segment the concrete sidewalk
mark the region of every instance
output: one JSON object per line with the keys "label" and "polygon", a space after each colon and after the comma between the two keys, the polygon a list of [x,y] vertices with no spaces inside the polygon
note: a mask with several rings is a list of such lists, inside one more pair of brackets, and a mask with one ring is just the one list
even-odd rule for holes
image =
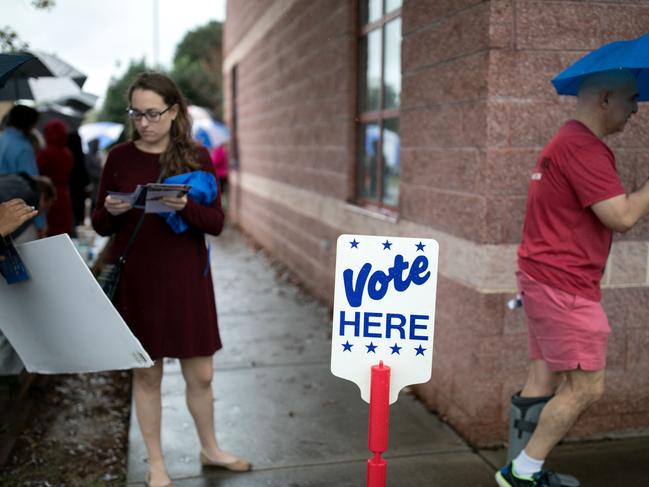
{"label": "concrete sidewalk", "polygon": [[[330,348],[330,317],[327,310],[279,276],[264,256],[251,249],[237,231],[229,228],[212,243],[212,262],[220,327],[224,348],[216,354],[214,387],[217,436],[223,448],[253,461],[253,472],[239,474],[201,468],[198,458],[199,444],[184,398],[184,385],[177,361],[166,362],[163,384],[163,443],[169,471],[175,487],[249,487],[262,486],[285,487],[357,487],[365,485],[365,463],[371,455],[367,448],[367,404],[362,401],[356,385],[332,376],[329,370]],[[429,412],[413,397],[402,393],[398,402],[391,407],[389,449],[385,456],[388,461],[388,485],[394,487],[494,487],[494,469],[504,463],[504,451],[474,451],[450,428]],[[548,466],[577,475],[585,487],[649,486],[649,438],[633,439],[563,445],[553,455]],[[128,485],[142,485],[147,469],[145,452],[133,410],[129,438]]]}

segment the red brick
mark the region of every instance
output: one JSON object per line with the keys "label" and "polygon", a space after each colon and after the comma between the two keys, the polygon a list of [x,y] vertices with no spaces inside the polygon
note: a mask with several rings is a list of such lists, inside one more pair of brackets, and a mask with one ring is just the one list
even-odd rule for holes
{"label": "red brick", "polygon": [[649,318],[649,308],[643,304],[649,302],[649,288],[645,287],[630,287],[632,288],[604,289],[602,293],[602,304],[612,326],[618,329],[619,326],[623,326],[627,331],[632,328],[646,328]]}
{"label": "red brick", "polygon": [[403,78],[402,109],[424,107],[487,98],[487,72],[489,65],[489,58],[486,52],[478,52],[449,62],[409,72],[404,70]]}
{"label": "red brick", "polygon": [[624,149],[641,149],[646,150],[649,145],[649,132],[646,127],[649,126],[649,111],[644,103],[640,103],[638,107],[638,113],[632,116],[622,133],[613,135],[606,138],[606,143],[615,150]]}
{"label": "red brick", "polygon": [[401,153],[401,179],[402,183],[419,185],[434,188],[474,193],[483,188],[482,183],[479,178],[480,172],[480,152],[476,149],[452,149],[402,148]]}
{"label": "red brick", "polygon": [[492,49],[497,48],[506,48],[510,49],[514,47],[515,37],[515,17],[514,13],[515,7],[515,0],[491,0],[490,4],[489,39],[489,44]]}
{"label": "red brick", "polygon": [[[437,289],[436,314],[438,318],[450,326],[454,326],[458,333],[458,338],[464,335],[474,336],[481,339],[487,337],[501,337],[503,333],[503,316],[506,311],[500,294],[485,294],[439,275]],[[463,343],[455,343],[456,350],[462,350],[466,348]],[[446,333],[448,329],[442,329],[438,333]]]}
{"label": "red brick", "polygon": [[517,49],[540,49],[591,50],[599,46],[598,36],[600,25],[598,10],[598,6],[586,6],[581,3],[567,2],[517,1],[516,13]]}
{"label": "red brick", "polygon": [[487,194],[506,196],[526,196],[530,176],[540,150],[524,148],[522,149],[488,149],[484,163],[480,170],[482,193]]}
{"label": "red brick", "polygon": [[435,190],[413,185],[401,184],[401,214],[405,219],[431,226],[439,230],[464,238],[482,240],[485,233],[484,219],[485,215],[485,201],[482,197],[469,194]]}
{"label": "red brick", "polygon": [[631,284],[640,285],[646,284],[648,272],[647,265],[648,247],[646,242],[626,242],[612,247],[607,272],[609,274],[607,282],[612,285],[627,285]]}
{"label": "red brick", "polygon": [[560,52],[541,50],[519,50],[501,49],[490,51],[489,88],[490,95],[498,97],[536,98],[556,100],[557,95],[555,90],[550,80],[566,67],[566,61]]}
{"label": "red brick", "polygon": [[646,1],[640,0],[637,5],[622,4],[614,5],[606,5],[602,7],[600,15],[600,34],[602,43],[606,43],[620,40],[636,38],[647,33],[649,22],[649,6]]}
{"label": "red brick", "polygon": [[625,362],[627,355],[627,343],[626,336],[628,332],[623,326],[618,323],[611,323],[610,326],[612,331],[609,337],[608,343],[607,360],[606,366],[607,372],[616,372],[614,373],[624,372],[626,368]]}
{"label": "red brick", "polygon": [[626,332],[626,347],[627,351],[626,358],[626,366],[627,370],[642,374],[641,371],[649,369],[649,328],[645,327],[643,328],[629,328]]}
{"label": "red brick", "polygon": [[404,71],[418,69],[426,66],[435,65],[451,59],[485,50],[488,46],[489,3],[483,3],[473,8],[463,10],[454,15],[445,17],[427,29],[422,29],[404,37],[402,47],[402,61]]}
{"label": "red brick", "polygon": [[402,7],[403,27],[404,34],[407,34],[414,30],[426,28],[430,28],[441,21],[443,18],[454,15],[463,10],[470,9],[474,7],[479,6],[482,0],[437,0],[433,1],[409,0],[405,0]]}
{"label": "red brick", "polygon": [[504,243],[514,244],[519,242],[521,238],[525,211],[526,195],[496,197],[494,196],[487,198],[486,212],[485,217],[485,234],[482,241],[493,244]]}
{"label": "red brick", "polygon": [[484,104],[467,102],[450,105],[442,105],[423,110],[401,110],[401,121],[402,147],[415,146],[425,146],[433,148],[480,147],[484,144],[486,129],[486,117]]}
{"label": "red brick", "polygon": [[568,100],[568,103],[559,102],[551,103],[521,100],[511,103],[509,109],[510,115],[510,133],[511,147],[518,148],[542,148],[565,122],[574,116],[574,105],[573,100]]}

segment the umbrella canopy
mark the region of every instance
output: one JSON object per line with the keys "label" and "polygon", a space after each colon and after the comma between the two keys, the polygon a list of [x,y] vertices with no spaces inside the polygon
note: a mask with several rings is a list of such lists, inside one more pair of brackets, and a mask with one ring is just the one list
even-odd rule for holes
{"label": "umbrella canopy", "polygon": [[192,137],[197,141],[205,146],[210,150],[223,144],[229,141],[230,137],[229,130],[225,124],[212,120],[207,120],[201,119],[193,121],[192,128]]}
{"label": "umbrella canopy", "polygon": [[62,96],[56,100],[58,104],[69,107],[80,112],[84,113],[94,107],[99,97],[96,95],[83,91],[76,93]]}
{"label": "umbrella canopy", "polygon": [[50,76],[49,71],[40,61],[30,54],[22,54],[4,53],[0,55],[0,88],[4,86],[9,78],[13,76],[20,77],[28,77],[30,72],[37,76]]}
{"label": "umbrella canopy", "polygon": [[85,151],[87,152],[88,144],[93,140],[97,139],[99,142],[99,148],[103,150],[119,139],[125,125],[119,123],[109,122],[103,121],[105,122],[98,122],[81,125],[78,130]]}
{"label": "umbrella canopy", "polygon": [[69,77],[43,77],[27,79],[26,83],[28,87],[30,96],[36,103],[43,102],[50,102],[62,98],[78,94],[82,91],[75,82]]}
{"label": "umbrella canopy", "polygon": [[192,137],[198,142],[202,144],[210,150],[223,144],[230,140],[230,135],[228,127],[224,124],[214,119],[207,109],[193,105],[189,105],[188,110],[192,119]]}
{"label": "umbrella canopy", "polygon": [[0,100],[34,99],[38,101],[44,101],[52,99],[52,97],[38,98],[34,86],[44,78],[51,77],[66,79],[67,81],[58,83],[67,85],[67,91],[72,92],[74,88],[78,92],[87,78],[86,75],[56,56],[38,51],[17,54],[32,57],[7,77],[6,85],[0,89]]}
{"label": "umbrella canopy", "polygon": [[638,101],[649,101],[649,32],[637,39],[613,42],[602,46],[577,61],[554,78],[552,82],[558,94],[576,96],[583,77],[599,72],[617,69],[629,69],[637,79],[639,94]]}
{"label": "umbrella canopy", "polygon": [[53,74],[53,76],[70,78],[77,84],[79,88],[82,88],[88,76],[54,54],[50,54],[40,51],[34,51],[33,53]]}

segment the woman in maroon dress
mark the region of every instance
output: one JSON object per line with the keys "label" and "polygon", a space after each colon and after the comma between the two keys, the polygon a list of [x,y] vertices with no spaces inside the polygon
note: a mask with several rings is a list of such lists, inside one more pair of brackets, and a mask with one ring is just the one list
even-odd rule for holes
{"label": "woman in maroon dress", "polygon": [[[161,407],[160,385],[163,373],[163,357],[179,358],[186,385],[187,403],[195,422],[201,445],[200,458],[202,465],[220,467],[235,471],[250,470],[250,462],[220,450],[215,436],[213,416],[213,397],[211,383],[213,372],[212,355],[221,347],[209,263],[204,234],[218,235],[223,227],[224,218],[219,196],[209,205],[200,204],[190,197],[185,196],[177,198],[164,198],[164,202],[175,210],[190,227],[186,232],[176,234],[162,216],[147,213],[124,266],[114,302],[126,322],[156,363],[151,369],[134,369],[133,389],[138,420],[148,454],[149,467],[147,486],[171,486],[164,463],[160,439]],[[190,121],[185,100],[172,80],[158,73],[142,73],[129,90],[129,104],[128,115],[131,120],[132,140],[116,147],[109,153],[101,179],[96,209],[92,219],[94,228],[100,235],[115,235],[108,258],[113,262],[121,255],[142,215],[142,210],[132,208],[130,204],[107,196],[107,192],[133,192],[138,184],[147,184],[175,175],[199,170],[213,174],[209,154],[192,141],[190,135]]]}

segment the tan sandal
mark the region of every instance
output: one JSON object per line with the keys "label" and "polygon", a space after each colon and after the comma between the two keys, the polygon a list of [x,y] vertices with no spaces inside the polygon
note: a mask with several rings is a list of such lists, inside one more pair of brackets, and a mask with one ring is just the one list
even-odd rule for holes
{"label": "tan sandal", "polygon": [[[146,487],[153,487],[150,482],[150,478],[151,474],[150,471],[148,471],[145,478],[145,483]],[[156,486],[154,487],[173,487],[173,485],[172,481],[169,481],[169,482],[162,485]]]}
{"label": "tan sandal", "polygon": [[222,468],[234,472],[245,472],[250,471],[252,467],[249,461],[238,457],[235,461],[231,462],[221,462],[213,460],[206,456],[202,450],[200,453],[200,462],[203,467],[207,467]]}

